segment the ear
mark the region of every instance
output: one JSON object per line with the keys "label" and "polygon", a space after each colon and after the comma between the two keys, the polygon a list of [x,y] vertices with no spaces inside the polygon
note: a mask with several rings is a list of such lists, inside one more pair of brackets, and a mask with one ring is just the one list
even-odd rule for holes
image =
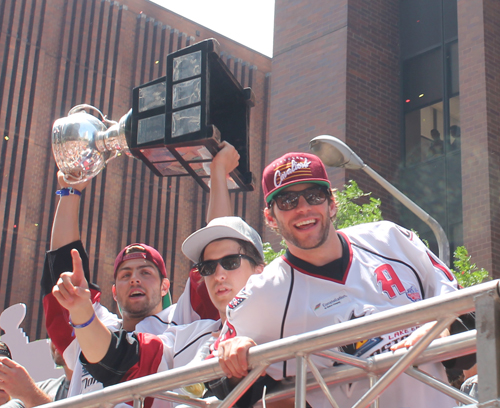
{"label": "ear", "polygon": [[335,217],[337,213],[337,206],[335,202],[335,201],[331,200],[333,201],[329,204],[329,208],[330,218],[331,218]]}
{"label": "ear", "polygon": [[117,302],[116,289],[115,283],[114,285],[113,283],[112,288],[113,299]]}
{"label": "ear", "polygon": [[269,227],[274,228],[272,229],[277,229],[278,227],[276,220],[270,213],[270,209],[266,207],[264,210],[264,216]]}
{"label": "ear", "polygon": [[168,279],[167,278],[163,278],[161,285],[161,293],[162,297],[166,295],[168,292],[170,287],[170,283]]}
{"label": "ear", "polygon": [[254,274],[258,274],[262,273],[265,266],[266,265],[257,265],[254,269]]}

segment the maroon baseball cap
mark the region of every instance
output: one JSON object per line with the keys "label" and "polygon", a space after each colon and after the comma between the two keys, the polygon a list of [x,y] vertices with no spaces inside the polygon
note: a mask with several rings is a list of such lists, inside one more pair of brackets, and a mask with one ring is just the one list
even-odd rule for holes
{"label": "maroon baseball cap", "polygon": [[281,190],[294,184],[303,183],[316,183],[331,188],[331,185],[329,180],[323,163],[316,155],[305,153],[291,152],[275,160],[265,168],[263,172],[262,185],[266,203],[270,203],[274,196]]}
{"label": "maroon baseball cap", "polygon": [[[160,273],[164,278],[167,278],[165,263],[162,257],[158,251],[154,248],[145,244],[141,243],[135,243],[129,245],[122,249],[118,255],[115,260],[114,267],[114,277],[116,280],[117,271],[120,265],[124,262],[128,260],[135,259],[143,259],[147,260],[151,262],[156,266]],[[126,252],[132,247],[138,248],[132,252],[128,253]]]}

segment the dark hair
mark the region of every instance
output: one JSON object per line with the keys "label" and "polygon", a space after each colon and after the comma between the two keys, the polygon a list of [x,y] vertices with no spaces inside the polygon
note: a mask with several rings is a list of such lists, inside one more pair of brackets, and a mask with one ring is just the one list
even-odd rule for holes
{"label": "dark hair", "polygon": [[[337,208],[337,200],[335,195],[336,189],[329,189],[323,186],[319,185],[319,187],[323,189],[327,192],[327,197],[328,205],[334,203]],[[274,205],[274,200],[272,200],[269,204],[268,208],[269,210],[269,215],[270,215],[274,218],[276,218],[275,214]],[[279,235],[280,235],[278,228],[275,228],[269,225],[269,224],[266,217],[264,215],[265,222],[268,227],[272,230]],[[331,219],[331,220],[333,224],[336,220],[336,212],[335,214]]]}
{"label": "dark hair", "polygon": [[261,265],[266,265],[262,257],[262,256],[256,248],[251,242],[235,238],[228,237],[226,238],[222,238],[216,239],[207,244],[201,253],[200,257],[200,261],[203,261],[204,253],[207,246],[214,242],[225,240],[231,240],[237,242],[240,247],[242,254],[248,256],[254,260],[256,266]]}
{"label": "dark hair", "polygon": [[4,356],[10,358],[8,359],[12,359],[11,351],[10,350],[8,346],[4,342],[0,341],[0,356]]}

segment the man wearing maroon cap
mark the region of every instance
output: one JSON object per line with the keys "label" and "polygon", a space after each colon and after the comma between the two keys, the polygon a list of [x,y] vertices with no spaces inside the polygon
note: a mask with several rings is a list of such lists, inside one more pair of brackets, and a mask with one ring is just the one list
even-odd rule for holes
{"label": "man wearing maroon cap", "polygon": [[[108,311],[100,302],[100,288],[90,281],[89,261],[80,239],[79,222],[79,207],[81,191],[87,186],[88,182],[82,182],[72,187],[63,179],[63,174],[59,171],[58,178],[61,189],[57,193],[60,197],[53,225],[51,241],[51,251],[47,252],[42,279],[42,289],[44,293],[44,308],[47,332],[74,372],[68,395],[72,396],[86,393],[102,388],[102,384],[97,382],[82,366],[79,359],[80,348],[75,336],[75,330],[90,325],[96,317],[111,331],[121,330],[157,334],[163,333],[170,325],[187,324],[201,317],[192,309],[189,297],[189,284],[186,285],[187,296],[183,294],[176,305],[163,310],[162,297],[168,294],[169,287],[164,260],[156,249],[142,243],[137,243],[126,246],[117,256],[114,266],[114,284],[112,288],[113,296],[118,305],[122,319]],[[52,290],[62,273],[73,270],[71,249],[77,249],[82,260],[83,274],[82,282],[74,282],[77,287],[85,280],[85,286],[89,291],[94,310],[93,318],[82,324],[72,324],[68,311],[55,299]],[[226,180],[227,176],[238,164],[239,154],[228,142],[222,142],[220,151],[211,163],[212,196],[209,202],[208,219],[230,214],[231,206]]]}
{"label": "man wearing maroon cap", "polygon": [[[228,307],[226,324],[221,334],[217,353],[222,367],[228,377],[239,378],[247,374],[246,353],[251,346],[314,330],[457,290],[457,283],[452,273],[420,240],[415,234],[390,222],[384,221],[356,226],[337,231],[333,224],[337,208],[324,165],[318,157],[305,153],[289,153],[272,162],[263,172],[262,184],[266,202],[264,214],[268,226],[283,236],[288,248],[284,256],[276,259],[264,269],[263,274],[251,276],[244,289]],[[443,408],[456,406],[454,400],[407,376],[398,378],[380,398],[380,406],[387,408],[438,406]],[[340,351],[362,358],[403,347],[410,347],[432,327],[430,323],[342,347]],[[368,389],[368,380],[361,380],[354,383],[329,387],[339,407],[353,406]],[[276,380],[295,375],[295,360],[269,366],[267,373]],[[320,389],[307,392],[307,402],[313,407],[331,406]],[[428,364],[421,367],[432,375],[446,381],[444,367],[440,364]],[[333,361],[326,358],[310,356],[318,368],[332,367]]]}

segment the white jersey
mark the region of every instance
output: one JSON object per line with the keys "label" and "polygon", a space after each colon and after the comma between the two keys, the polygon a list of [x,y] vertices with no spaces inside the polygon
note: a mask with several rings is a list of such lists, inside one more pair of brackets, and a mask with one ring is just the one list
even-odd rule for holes
{"label": "white jersey", "polygon": [[[227,311],[227,322],[220,339],[236,336],[248,336],[259,344],[318,329],[457,290],[457,284],[452,273],[437,259],[413,233],[392,223],[386,221],[361,225],[338,231],[343,247],[344,257],[322,267],[316,267],[289,254],[277,259],[265,268],[262,274],[251,276],[246,286],[229,305]],[[429,406],[454,407],[454,400],[407,376],[401,376],[381,397],[381,408],[418,408]],[[414,327],[369,340],[365,343],[344,347],[343,351],[361,357],[365,357],[386,351],[394,344],[410,334]],[[333,394],[341,407],[352,406],[367,390],[367,381],[360,381],[350,386],[332,386]],[[274,364],[267,371],[276,380],[295,375],[295,360]],[[315,408],[330,405],[319,389],[307,394],[307,400]],[[446,381],[445,371],[441,364],[430,364],[430,369],[433,375]],[[316,358],[315,362],[319,368],[332,367],[332,360]]]}

